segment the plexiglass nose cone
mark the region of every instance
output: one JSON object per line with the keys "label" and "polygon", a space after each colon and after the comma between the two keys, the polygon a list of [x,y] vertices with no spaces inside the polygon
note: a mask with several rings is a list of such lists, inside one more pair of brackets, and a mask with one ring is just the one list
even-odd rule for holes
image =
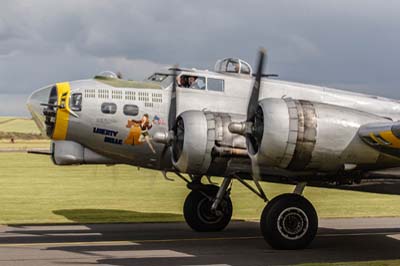
{"label": "plexiglass nose cone", "polygon": [[43,104],[47,104],[49,101],[50,94],[52,89],[55,85],[51,85],[37,90],[33,92],[30,96],[27,101],[27,107],[32,116],[33,119],[40,130],[42,134],[46,135],[46,126],[45,122],[46,118],[43,112],[43,110],[47,107],[42,105]]}

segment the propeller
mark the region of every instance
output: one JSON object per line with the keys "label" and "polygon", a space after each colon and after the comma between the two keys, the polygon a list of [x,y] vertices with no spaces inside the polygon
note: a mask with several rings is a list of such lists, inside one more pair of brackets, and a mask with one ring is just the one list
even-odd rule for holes
{"label": "propeller", "polygon": [[255,117],[258,106],[259,93],[261,85],[261,79],[262,77],[264,60],[266,52],[264,48],[261,48],[259,52],[258,63],[257,70],[251,94],[248,105],[247,112],[247,118],[246,122],[249,122]]}
{"label": "propeller", "polygon": [[[170,104],[168,114],[168,132],[166,137],[167,139],[165,142],[164,147],[160,155],[160,164],[165,161],[164,160],[165,154],[167,153],[168,149],[171,145],[174,137],[174,128],[176,123],[177,109],[177,100],[176,96],[177,80],[177,73],[178,65],[176,65],[170,70],[172,70],[172,74],[171,75],[173,79],[172,87],[171,89],[171,93]],[[161,167],[162,170],[165,167]]]}
{"label": "propeller", "polygon": [[177,70],[178,66],[176,64],[172,70],[172,74],[173,80],[171,94],[170,104],[168,116],[168,130],[171,131],[172,131],[176,121],[177,107],[176,94],[177,80]]}
{"label": "propeller", "polygon": [[[263,74],[264,62],[266,51],[264,48],[261,48],[259,52],[258,61],[257,71],[248,105],[246,122],[249,124],[251,123],[251,130],[246,135],[247,142],[247,146],[253,149],[252,152],[254,151],[254,147],[259,146],[254,142],[261,142],[262,135],[261,133],[261,137],[259,133],[259,128],[256,121],[260,121],[255,116],[259,116],[257,112],[259,105],[258,107],[259,94],[261,86],[261,81]],[[253,179],[258,181],[261,179],[259,165],[256,159],[252,156],[250,156],[252,163],[252,173]]]}
{"label": "propeller", "polygon": [[259,126],[262,122],[263,116],[262,112],[259,112],[259,107],[258,103],[261,85],[261,81],[263,74],[264,63],[266,56],[266,50],[263,48],[261,48],[258,55],[258,60],[257,71],[255,75],[255,79],[252,88],[251,94],[249,100],[247,111],[246,121],[241,123],[234,122],[229,125],[229,130],[233,133],[241,134],[245,136],[249,154],[250,154],[252,171],[252,176],[255,181],[259,181],[261,178],[260,173],[260,169],[257,160],[253,156],[257,151],[258,146],[261,141],[263,132],[263,128]]}

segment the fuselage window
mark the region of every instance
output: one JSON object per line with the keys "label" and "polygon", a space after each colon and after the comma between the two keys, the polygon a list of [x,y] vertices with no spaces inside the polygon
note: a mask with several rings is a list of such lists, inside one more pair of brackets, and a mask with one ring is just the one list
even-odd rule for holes
{"label": "fuselage window", "polygon": [[115,114],[117,110],[117,105],[114,103],[102,103],[101,108],[102,113],[107,114]]}
{"label": "fuselage window", "polygon": [[73,93],[71,96],[70,103],[70,107],[72,111],[81,111],[82,109],[82,93]]}
{"label": "fuselage window", "polygon": [[208,78],[207,81],[207,89],[211,91],[216,91],[223,92],[224,90],[224,80],[220,79]]}
{"label": "fuselage window", "polygon": [[124,105],[123,109],[123,113],[128,116],[135,116],[139,114],[139,107],[136,105]]}
{"label": "fuselage window", "polygon": [[206,86],[205,79],[205,77],[194,76],[188,75],[182,75],[178,77],[177,82],[179,87],[194,89],[205,90]]}

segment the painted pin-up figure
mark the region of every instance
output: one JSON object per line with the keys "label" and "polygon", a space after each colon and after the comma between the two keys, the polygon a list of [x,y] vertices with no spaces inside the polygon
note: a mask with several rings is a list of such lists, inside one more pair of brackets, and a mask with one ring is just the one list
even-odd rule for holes
{"label": "painted pin-up figure", "polygon": [[137,145],[142,143],[147,142],[149,146],[153,153],[155,153],[155,151],[150,138],[149,131],[152,127],[152,123],[150,121],[149,116],[148,114],[144,114],[141,119],[142,120],[133,120],[135,119],[128,120],[126,127],[131,129],[130,130],[128,136],[125,140],[125,144]]}

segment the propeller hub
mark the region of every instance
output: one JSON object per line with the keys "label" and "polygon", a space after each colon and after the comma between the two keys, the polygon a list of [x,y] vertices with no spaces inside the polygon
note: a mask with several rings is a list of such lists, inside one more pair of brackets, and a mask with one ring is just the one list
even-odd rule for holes
{"label": "propeller hub", "polygon": [[252,122],[231,122],[228,127],[229,131],[234,134],[237,134],[245,136],[246,135],[252,133]]}
{"label": "propeller hub", "polygon": [[174,134],[174,132],[172,131],[168,131],[163,132],[157,132],[153,135],[152,140],[157,143],[168,144],[172,141]]}

